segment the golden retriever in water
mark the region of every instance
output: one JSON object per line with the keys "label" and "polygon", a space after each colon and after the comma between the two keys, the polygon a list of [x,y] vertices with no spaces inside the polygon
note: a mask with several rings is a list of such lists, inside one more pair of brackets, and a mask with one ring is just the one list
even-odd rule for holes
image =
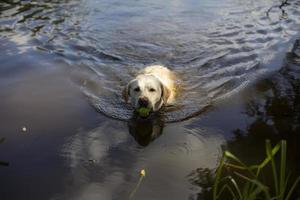
{"label": "golden retriever in water", "polygon": [[123,96],[126,102],[130,102],[132,106],[136,109],[142,108],[148,108],[152,111],[157,111],[164,105],[169,105],[174,103],[175,97],[175,75],[172,71],[165,67],[160,65],[153,65],[145,68],[139,72],[135,79],[132,80],[128,83],[123,92]]}

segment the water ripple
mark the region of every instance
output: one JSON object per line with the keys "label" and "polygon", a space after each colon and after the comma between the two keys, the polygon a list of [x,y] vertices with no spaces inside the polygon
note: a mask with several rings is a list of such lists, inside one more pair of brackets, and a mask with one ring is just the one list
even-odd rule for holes
{"label": "water ripple", "polygon": [[243,2],[231,0],[221,1],[205,4],[170,3],[156,1],[149,3],[134,1],[123,2],[119,1],[68,0],[58,1],[1,1],[0,23],[1,41],[8,39],[16,44],[19,53],[23,53],[30,48],[50,54],[62,60],[72,66],[71,77],[87,97],[92,105],[100,112],[110,117],[125,120],[131,117],[132,109],[122,101],[121,93],[122,89],[138,70],[150,64],[163,64],[171,68],[180,78],[178,91],[177,105],[166,109],[166,121],[180,121],[202,113],[212,106],[219,100],[238,92],[254,82],[261,75],[279,69],[284,54],[299,31],[300,20],[299,15],[299,1],[292,1],[286,6],[277,5],[271,0],[266,1],[260,0]]}

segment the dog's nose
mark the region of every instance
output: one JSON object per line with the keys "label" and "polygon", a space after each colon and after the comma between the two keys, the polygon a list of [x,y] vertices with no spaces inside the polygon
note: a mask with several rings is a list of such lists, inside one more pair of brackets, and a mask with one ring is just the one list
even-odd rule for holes
{"label": "dog's nose", "polygon": [[139,98],[138,103],[141,107],[147,107],[149,103],[148,99],[146,98]]}

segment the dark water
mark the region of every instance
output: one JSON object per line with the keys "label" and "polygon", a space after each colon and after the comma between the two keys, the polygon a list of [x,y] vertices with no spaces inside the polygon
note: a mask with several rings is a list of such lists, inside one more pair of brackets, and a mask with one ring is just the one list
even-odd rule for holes
{"label": "dark water", "polygon": [[[270,0],[248,1],[229,0],[147,1],[55,0],[25,1],[1,0],[0,6],[0,135],[3,140],[0,145],[0,159],[4,164],[0,169],[0,199],[128,199],[139,179],[139,171],[145,168],[147,174],[134,197],[138,199],[206,199],[207,174],[215,169],[224,146],[250,164],[264,157],[264,142],[267,137],[274,142],[284,139],[288,140],[289,168],[291,172],[299,172],[300,167],[298,150],[300,127],[300,45],[296,40],[300,35],[300,1],[290,1],[285,5]],[[163,113],[146,122],[131,119],[132,109],[121,99],[121,90],[137,71],[150,64],[163,64],[175,71],[179,78],[178,98],[176,105],[165,109]],[[26,127],[27,131],[22,131],[22,127]]]}

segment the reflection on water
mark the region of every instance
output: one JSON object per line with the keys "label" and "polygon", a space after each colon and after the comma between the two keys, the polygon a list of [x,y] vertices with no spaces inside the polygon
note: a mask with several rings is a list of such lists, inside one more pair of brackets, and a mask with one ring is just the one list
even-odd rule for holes
{"label": "reflection on water", "polygon": [[[1,161],[0,159],[0,166],[9,166],[9,163],[5,161]],[[5,140],[5,138],[0,138],[0,144],[4,142]]]}
{"label": "reflection on water", "polygon": [[[204,129],[194,129],[190,130],[178,125],[174,125],[165,127],[163,135],[145,148],[141,148],[128,133],[124,128],[123,122],[113,122],[113,128],[111,122],[106,122],[97,128],[88,132],[80,132],[70,138],[64,147],[63,155],[68,159],[67,163],[70,167],[70,172],[66,178],[69,179],[66,191],[57,198],[60,199],[84,199],[89,198],[120,199],[128,197],[138,180],[140,169],[146,169],[147,174],[136,194],[136,199],[187,199],[191,192],[190,188],[193,187],[188,181],[186,177],[192,170],[198,167],[211,168],[215,167],[221,152],[220,146],[223,142],[222,137],[214,133],[214,130]],[[158,136],[152,134],[135,136],[135,140],[139,141],[144,146]]]}
{"label": "reflection on water", "polygon": [[[237,151],[238,145],[246,145],[246,140],[248,145],[248,146],[259,141],[264,143],[264,139],[268,138],[275,142],[281,139],[286,139],[288,144],[291,172],[299,168],[299,156],[297,153],[297,146],[300,140],[299,136],[300,126],[299,115],[300,103],[299,99],[300,89],[300,82],[299,69],[300,65],[299,54],[298,54],[300,47],[299,40],[297,40],[292,51],[286,54],[286,61],[283,68],[277,73],[270,78],[258,84],[257,88],[259,92],[257,97],[248,103],[246,113],[255,119],[249,126],[246,132],[239,130],[235,130],[236,140],[229,142],[229,146],[239,155],[240,153],[242,158],[246,152],[241,151]],[[259,155],[259,149],[255,150],[253,148],[253,155]]]}
{"label": "reflection on water", "polygon": [[[136,194],[136,199],[206,199],[211,181],[211,175],[218,162],[224,138],[228,140],[228,148],[249,162],[261,155],[259,144],[264,144],[264,139],[268,137],[275,141],[282,138],[288,139],[292,171],[299,169],[297,149],[299,126],[299,50],[298,45],[286,56],[294,40],[299,34],[299,0],[281,6],[272,0],[245,1],[227,0],[148,1],[92,0],[1,0],[0,6],[0,138],[6,138],[0,146],[0,160],[8,162],[9,166],[0,168],[0,189],[1,199],[125,199],[136,185],[141,168],[146,168],[147,175]],[[142,121],[132,116],[132,108],[122,100],[121,91],[128,81],[132,79],[137,71],[149,64],[164,64],[179,75],[178,99],[175,107],[164,108],[162,116],[157,116],[150,120]],[[25,135],[20,129],[24,126],[29,128]]]}
{"label": "reflection on water", "polygon": [[[300,43],[297,39],[291,52],[286,54],[286,61],[283,68],[269,78],[258,82],[256,86],[254,95],[246,105],[244,112],[252,122],[248,124],[246,130],[238,129],[233,130],[233,135],[231,139],[227,141],[227,149],[247,164],[254,164],[259,162],[264,159],[266,155],[265,150],[265,140],[269,138],[274,145],[281,140],[287,140],[287,171],[291,174],[290,181],[293,182],[300,175],[299,171],[300,167],[300,157],[298,147],[300,140],[299,134],[300,132],[300,101],[299,97],[300,91]],[[205,190],[198,194],[198,199],[211,199],[211,195],[210,191],[212,184],[212,171],[207,169],[200,168],[191,174],[191,182]],[[265,174],[265,181],[269,186],[273,186],[271,174]],[[300,194],[299,186],[294,195],[291,199],[296,199]]]}
{"label": "reflection on water", "polygon": [[162,116],[158,114],[154,116],[153,117],[152,115],[150,119],[143,119],[137,116],[133,116],[129,121],[128,124],[129,132],[141,146],[146,146],[155,139],[160,136],[163,132],[164,125],[163,116]]}

